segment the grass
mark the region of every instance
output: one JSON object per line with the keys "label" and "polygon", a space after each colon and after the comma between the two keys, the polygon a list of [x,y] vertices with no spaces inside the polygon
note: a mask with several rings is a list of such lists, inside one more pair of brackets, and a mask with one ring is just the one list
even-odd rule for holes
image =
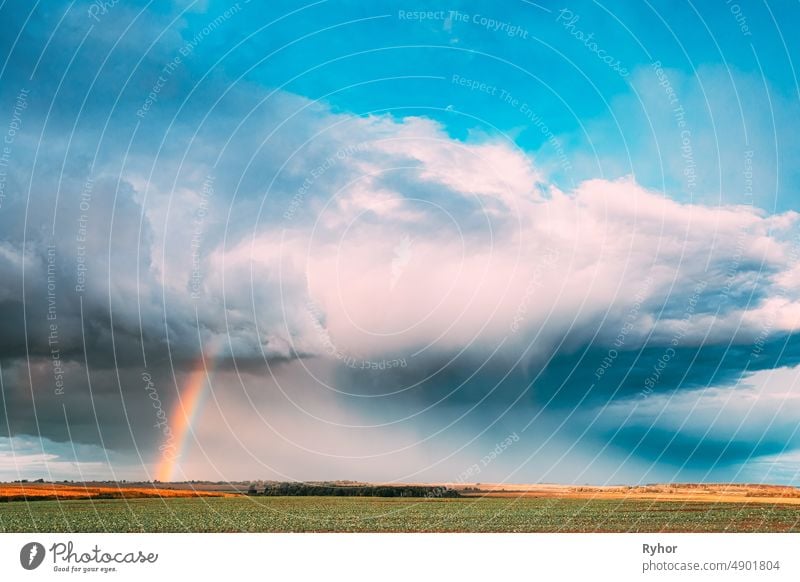
{"label": "grass", "polygon": [[0,531],[9,532],[443,532],[800,532],[800,508],[788,505],[627,500],[608,500],[521,498],[401,499],[395,498],[275,497],[229,497],[225,498],[184,498],[11,502],[0,504]]}

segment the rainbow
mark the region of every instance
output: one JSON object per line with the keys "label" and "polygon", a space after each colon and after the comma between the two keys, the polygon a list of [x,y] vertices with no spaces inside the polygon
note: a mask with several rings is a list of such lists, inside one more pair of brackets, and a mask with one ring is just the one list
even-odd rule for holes
{"label": "rainbow", "polygon": [[169,418],[169,435],[165,442],[159,449],[161,453],[161,459],[156,469],[156,479],[162,482],[168,482],[173,480],[179,464],[178,461],[185,450],[193,433],[193,425],[199,415],[203,403],[207,385],[211,383],[211,377],[216,359],[216,350],[210,343],[199,357],[192,369],[178,395],[178,400]]}

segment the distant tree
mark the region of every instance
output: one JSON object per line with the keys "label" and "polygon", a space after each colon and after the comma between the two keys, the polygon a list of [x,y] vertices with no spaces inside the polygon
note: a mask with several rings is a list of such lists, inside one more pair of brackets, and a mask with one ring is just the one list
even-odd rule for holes
{"label": "distant tree", "polygon": [[390,486],[386,485],[377,486],[373,485],[342,485],[334,486],[324,483],[282,482],[278,483],[270,482],[263,488],[263,494],[267,496],[340,496],[381,497],[409,497],[444,498],[461,497],[456,490],[445,487],[413,486],[409,485]]}

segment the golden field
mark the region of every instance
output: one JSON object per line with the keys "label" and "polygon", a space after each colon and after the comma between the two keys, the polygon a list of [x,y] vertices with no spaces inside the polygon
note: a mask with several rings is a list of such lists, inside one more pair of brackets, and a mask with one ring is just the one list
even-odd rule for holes
{"label": "golden field", "polygon": [[463,485],[452,484],[463,496],[512,497],[565,499],[604,499],[660,501],[676,501],[722,503],[752,503],[800,505],[800,489],[787,486],[748,484],[658,484],[638,486],[577,486],[550,484],[491,484],[481,483],[465,489]]}
{"label": "golden field", "polygon": [[204,497],[225,497],[235,495],[230,493],[215,491],[200,491],[188,488],[182,489],[166,488],[145,484],[138,484],[134,486],[118,485],[87,484],[79,483],[72,484],[64,483],[0,483],[0,501],[53,500],[106,499],[129,499],[158,497],[169,498]]}

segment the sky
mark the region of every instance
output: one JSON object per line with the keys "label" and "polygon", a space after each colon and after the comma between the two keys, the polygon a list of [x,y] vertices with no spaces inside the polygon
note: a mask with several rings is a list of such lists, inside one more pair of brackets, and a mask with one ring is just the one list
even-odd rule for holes
{"label": "sky", "polygon": [[0,9],[0,479],[321,480],[629,484],[686,481],[800,484],[800,85],[795,67],[800,41],[792,32],[800,7],[790,2],[501,2],[316,1],[60,2],[8,0]]}

